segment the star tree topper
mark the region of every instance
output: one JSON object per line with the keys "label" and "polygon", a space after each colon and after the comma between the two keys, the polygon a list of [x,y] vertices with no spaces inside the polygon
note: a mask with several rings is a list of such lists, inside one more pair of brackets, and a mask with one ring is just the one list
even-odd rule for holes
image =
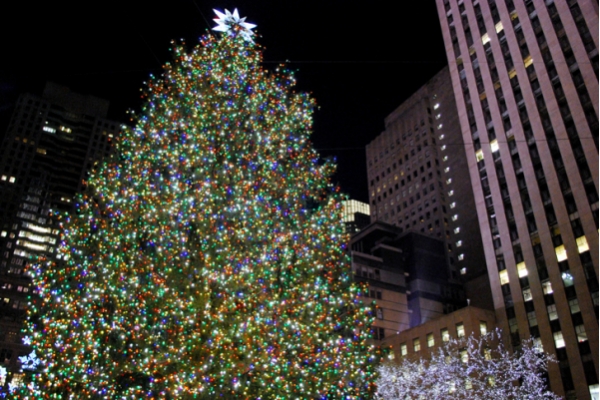
{"label": "star tree topper", "polygon": [[225,14],[215,9],[213,10],[218,17],[213,19],[217,24],[217,26],[212,28],[213,30],[223,32],[227,32],[231,31],[233,27],[237,25],[241,27],[241,35],[245,40],[249,42],[253,42],[252,36],[255,33],[251,31],[257,25],[245,22],[246,17],[240,19],[237,7],[232,14],[229,10],[225,9]]}

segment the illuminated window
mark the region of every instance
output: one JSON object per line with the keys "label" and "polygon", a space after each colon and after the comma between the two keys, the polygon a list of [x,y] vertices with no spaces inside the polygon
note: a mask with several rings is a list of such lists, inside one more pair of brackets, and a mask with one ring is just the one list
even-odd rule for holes
{"label": "illuminated window", "polygon": [[9,178],[9,182],[11,183],[14,183],[16,179],[14,176],[12,176]]}
{"label": "illuminated window", "polygon": [[566,260],[567,258],[567,253],[565,248],[564,245],[559,245],[561,246],[555,247],[556,256],[559,263]]}
{"label": "illuminated window", "polygon": [[440,104],[438,103],[436,103],[433,107],[434,110],[439,108]]}
{"label": "illuminated window", "polygon": [[580,312],[580,308],[579,306],[578,299],[573,299],[568,301],[569,306],[572,314],[575,314]]}
{"label": "illuminated window", "polygon": [[490,39],[488,33],[486,33],[482,36],[481,41],[482,39],[482,44],[484,45],[490,41]]}
{"label": "illuminated window", "polygon": [[528,273],[525,262],[521,262],[516,265],[519,278],[527,277]]}
{"label": "illuminated window", "polygon": [[548,280],[543,282],[542,281],[542,286],[543,292],[545,295],[552,294],[553,292],[552,286],[550,281]]}
{"label": "illuminated window", "polygon": [[566,347],[565,346],[565,342],[561,331],[558,331],[553,334],[554,339],[555,343],[555,346],[557,349]]}
{"label": "illuminated window", "polygon": [[457,337],[463,337],[465,336],[465,332],[464,325],[463,323],[460,323],[456,324]]}
{"label": "illuminated window", "polygon": [[461,361],[466,364],[467,363],[469,358],[467,350],[462,350],[460,353]]}
{"label": "illuminated window", "polygon": [[556,306],[557,305],[553,304],[547,306],[548,317],[550,321],[552,321],[558,319],[558,316]]}
{"label": "illuminated window", "polygon": [[446,167],[444,170],[445,173],[448,173],[450,171],[450,167]]}
{"label": "illuminated window", "polygon": [[467,272],[467,268],[465,267],[460,269],[460,273],[461,275],[465,275]]}
{"label": "illuminated window", "polygon": [[443,140],[445,136],[446,135],[442,134],[439,136],[439,140]]}
{"label": "illuminated window", "polygon": [[531,55],[528,55],[524,60],[524,64],[525,68],[529,67],[533,62]]}
{"label": "illuminated window", "polygon": [[480,321],[480,331],[481,335],[486,335],[487,333],[487,322],[485,321]]}
{"label": "illuminated window", "polygon": [[448,155],[444,156],[442,160],[445,161],[449,160],[448,159],[448,156],[446,156]]}
{"label": "illuminated window", "polygon": [[451,184],[452,180],[452,178],[448,178],[446,181],[447,184]]}
{"label": "illuminated window", "polygon": [[456,247],[461,247],[462,245],[462,240],[460,240],[456,242]]}
{"label": "illuminated window", "polygon": [[2,175],[1,178],[2,181],[6,181],[7,180],[7,176],[6,175]]}
{"label": "illuminated window", "polygon": [[402,343],[400,346],[400,352],[401,356],[406,356],[407,354],[407,347],[406,343]]}
{"label": "illuminated window", "polygon": [[413,340],[413,348],[415,352],[417,352],[421,350],[420,341],[420,339],[418,338],[414,339]]}
{"label": "illuminated window", "polygon": [[483,161],[484,157],[482,149],[480,149],[475,152],[477,162]]}
{"label": "illuminated window", "polygon": [[6,237],[7,235],[7,231],[4,231],[0,232],[0,237]]}
{"label": "illuminated window", "polygon": [[44,126],[43,129],[43,131],[50,133],[56,133],[56,129],[48,126]]}
{"label": "illuminated window", "polygon": [[488,361],[492,359],[491,350],[490,348],[485,348],[484,351],[484,356],[485,360],[489,360]]}
{"label": "illuminated window", "polygon": [[450,337],[448,329],[444,328],[445,329],[441,329],[441,337],[443,342],[448,342],[450,339]]}
{"label": "illuminated window", "polygon": [[499,272],[499,276],[501,285],[504,285],[509,283],[509,279],[507,270],[503,270]]}
{"label": "illuminated window", "polygon": [[456,207],[456,202],[452,202],[450,205],[451,210],[452,209]]}
{"label": "illuminated window", "polygon": [[455,213],[452,217],[452,221],[456,221],[458,219],[458,215],[456,214]]}
{"label": "illuminated window", "polygon": [[433,333],[429,333],[428,335],[427,333],[427,344],[429,348],[433,347],[435,344],[434,336]]}
{"label": "illuminated window", "polygon": [[468,379],[465,379],[465,389],[470,390],[473,388],[472,384],[472,380],[470,378],[466,378]]}
{"label": "illuminated window", "polygon": [[464,259],[464,253],[463,255],[462,253],[458,255],[458,259],[459,261],[463,261]]}
{"label": "illuminated window", "polygon": [[497,33],[499,33],[503,30],[503,26],[502,22],[498,22],[495,26],[495,29]]}
{"label": "illuminated window", "polygon": [[575,326],[575,330],[577,335],[577,339],[580,343],[588,340],[587,333],[586,333],[584,325],[582,324],[583,325],[579,325]]}
{"label": "illuminated window", "polygon": [[377,308],[376,313],[377,311],[377,318],[379,319],[383,319],[383,309],[381,308]]}
{"label": "illuminated window", "polygon": [[456,227],[455,229],[454,227],[454,233],[456,234],[460,232],[460,227]]}
{"label": "illuminated window", "polygon": [[442,152],[443,151],[445,150],[447,146],[446,145],[442,145],[441,148]]}
{"label": "illuminated window", "polygon": [[41,148],[37,148],[36,151],[37,153],[41,154],[46,155],[47,153],[46,149]]}
{"label": "illuminated window", "polygon": [[448,192],[448,196],[453,196],[454,192],[455,191],[451,190]]}
{"label": "illuminated window", "polygon": [[532,295],[530,287],[522,290],[523,297],[525,302],[533,300],[532,299]]}
{"label": "illuminated window", "polygon": [[437,127],[438,130],[442,128],[443,126],[443,124],[439,124]]}
{"label": "illuminated window", "polygon": [[497,152],[499,149],[498,141],[495,139],[490,142],[490,147],[492,152]]}
{"label": "illuminated window", "polygon": [[581,236],[581,237],[576,238],[576,242],[578,247],[578,251],[580,254],[589,250],[589,246],[587,240],[585,236]]}
{"label": "illuminated window", "polygon": [[561,277],[565,286],[565,287],[569,287],[573,285],[574,284],[574,280],[572,274],[571,275],[569,270],[565,271],[561,274]]}
{"label": "illuminated window", "polygon": [[441,116],[442,115],[438,113],[435,117],[437,119],[439,119]]}

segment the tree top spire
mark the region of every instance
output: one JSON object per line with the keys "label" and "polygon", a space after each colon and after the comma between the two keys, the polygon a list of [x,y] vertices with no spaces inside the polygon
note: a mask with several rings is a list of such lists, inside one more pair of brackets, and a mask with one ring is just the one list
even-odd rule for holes
{"label": "tree top spire", "polygon": [[218,18],[213,19],[217,24],[217,26],[211,28],[216,31],[225,32],[231,32],[235,26],[239,26],[241,28],[240,33],[243,38],[247,41],[252,43],[253,41],[252,37],[255,33],[251,31],[257,25],[245,22],[246,17],[240,18],[237,8],[232,13],[226,9],[224,13],[219,11],[220,10],[213,9]]}

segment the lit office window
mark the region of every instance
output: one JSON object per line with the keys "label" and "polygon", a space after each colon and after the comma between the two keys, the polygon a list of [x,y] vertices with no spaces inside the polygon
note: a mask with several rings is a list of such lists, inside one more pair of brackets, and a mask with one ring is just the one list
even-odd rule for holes
{"label": "lit office window", "polygon": [[587,240],[585,236],[581,236],[581,237],[576,238],[576,242],[578,247],[578,251],[580,254],[589,250],[589,246]]}
{"label": "lit office window", "polygon": [[559,262],[561,262],[567,259],[567,253],[565,248],[564,245],[559,245],[561,246],[555,247],[555,251],[558,263]]}
{"label": "lit office window", "polygon": [[509,279],[507,270],[503,270],[499,272],[499,276],[501,285],[504,285],[509,283]]}
{"label": "lit office window", "polygon": [[516,265],[519,278],[527,277],[528,273],[525,262],[521,262]]}

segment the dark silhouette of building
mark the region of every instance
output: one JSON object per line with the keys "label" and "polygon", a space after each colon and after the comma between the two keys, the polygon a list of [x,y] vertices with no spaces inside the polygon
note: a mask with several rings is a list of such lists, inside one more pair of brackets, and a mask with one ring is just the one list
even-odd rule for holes
{"label": "dark silhouette of building", "polygon": [[516,349],[522,340],[534,335],[546,352],[555,353],[560,363],[550,365],[549,374],[552,391],[569,399],[589,399],[598,389],[598,35],[598,3],[590,0],[547,1],[537,0],[436,0],[439,13],[475,200],[475,208],[479,221],[498,325],[509,335],[509,340]]}
{"label": "dark silhouette of building", "polygon": [[461,284],[457,282],[453,283],[448,278],[444,245],[442,241],[417,233],[401,232],[400,228],[378,221],[369,225],[353,236],[351,243],[352,266],[355,279],[368,285],[368,292],[365,298],[365,302],[376,301],[376,318],[373,326],[374,338],[380,340],[438,317],[468,304]]}
{"label": "dark silhouette of building", "polygon": [[18,371],[17,357],[30,350],[23,344],[20,331],[22,327],[28,300],[36,295],[25,267],[39,256],[54,257],[60,234],[54,215],[71,209],[74,195],[83,189],[88,173],[99,160],[110,152],[112,140],[120,130],[120,123],[106,119],[109,102],[92,96],[86,96],[70,92],[68,88],[48,82],[42,95],[22,94],[18,100],[6,132],[0,157],[0,268],[0,363],[14,372]]}

